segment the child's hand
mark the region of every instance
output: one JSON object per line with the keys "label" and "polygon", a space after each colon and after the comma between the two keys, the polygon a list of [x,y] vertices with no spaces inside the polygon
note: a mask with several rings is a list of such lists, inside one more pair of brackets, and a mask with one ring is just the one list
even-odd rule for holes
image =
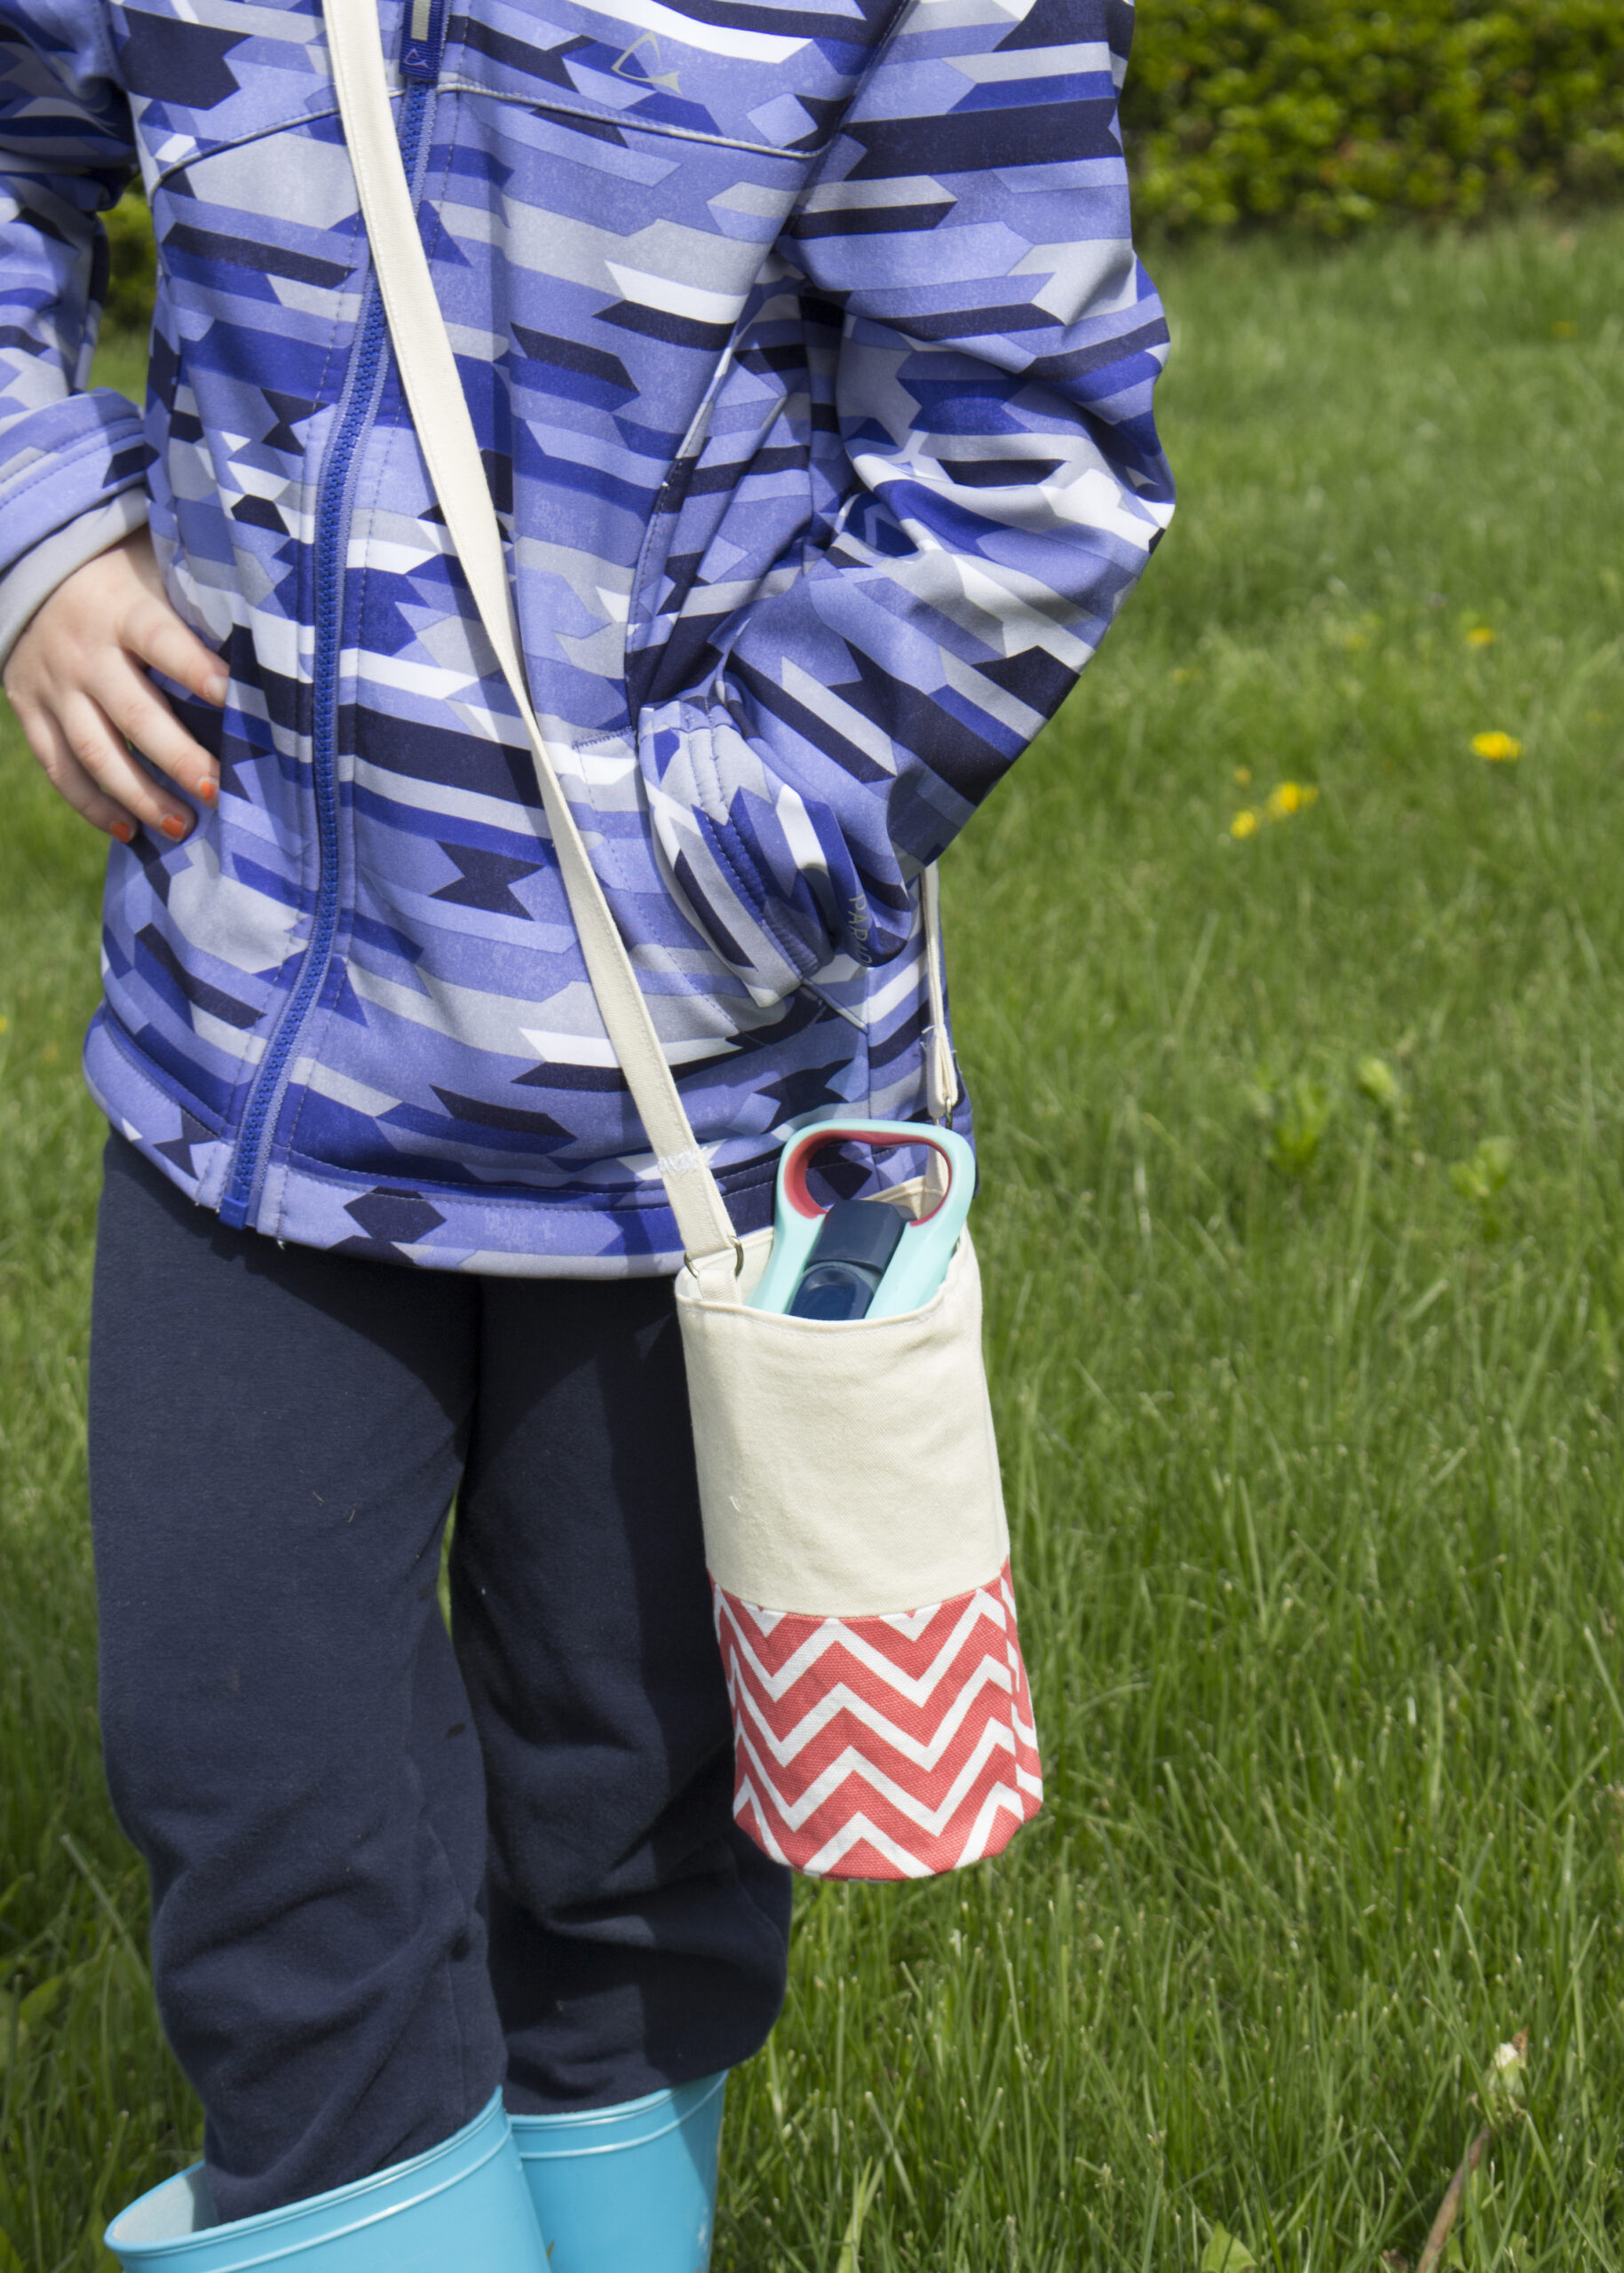
{"label": "child's hand", "polygon": [[130,742],[188,794],[211,805],[218,794],[217,761],[187,733],[142,667],[156,668],[203,700],[223,706],[229,681],[220,660],[186,624],[166,598],[148,535],[144,528],[84,565],[63,582],[33,616],[12,649],[2,681],[31,747],[53,785],[69,804],[96,826],[128,843],[140,822],[178,842],[192,826],[192,811],[155,785],[129,753]]}

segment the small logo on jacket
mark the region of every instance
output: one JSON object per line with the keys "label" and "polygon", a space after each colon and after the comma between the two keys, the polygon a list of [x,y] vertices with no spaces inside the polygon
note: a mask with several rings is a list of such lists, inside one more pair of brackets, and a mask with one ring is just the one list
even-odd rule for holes
{"label": "small logo on jacket", "polygon": [[663,69],[663,58],[657,36],[646,34],[624,51],[611,67],[613,75],[661,87],[675,94],[680,92],[677,71]]}
{"label": "small logo on jacket", "polygon": [[855,959],[865,964],[870,961],[867,944],[872,927],[865,895],[860,892],[852,899],[848,911],[848,923],[855,945]]}

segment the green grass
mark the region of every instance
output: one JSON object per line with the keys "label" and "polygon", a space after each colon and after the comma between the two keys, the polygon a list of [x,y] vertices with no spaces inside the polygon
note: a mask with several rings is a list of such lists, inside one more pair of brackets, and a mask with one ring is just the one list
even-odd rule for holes
{"label": "green grass", "polygon": [[[986,1160],[978,1218],[1025,1624],[1050,1784],[1047,1814],[1002,1863],[921,1889],[803,1889],[789,2008],[733,2098],[717,2273],[1012,2273],[1194,2268],[1219,2222],[1264,2266],[1351,2273],[1417,2248],[1476,2119],[1470,2097],[1497,2041],[1530,2031],[1529,2119],[1502,2135],[1462,2229],[1472,2268],[1624,2266],[1623,1484],[1620,1432],[1624,1303],[1624,649],[1620,648],[1624,219],[1308,256],[1256,243],[1164,264],[1180,350],[1164,397],[1184,513],[1123,625],[1060,725],[1017,770],[949,863],[949,954]],[[94,2266],[99,2215],[188,2151],[197,2119],[159,2047],[138,1975],[142,1897],[97,1782],[79,1411],[96,1129],[72,1063],[92,992],[96,846],[33,783],[12,740],[0,857],[3,1561],[0,1976],[11,1982],[0,2222],[28,2273]],[[1286,779],[1318,787],[1313,805],[1237,841],[1231,817]],[[1470,745],[1493,729],[1523,742],[1520,763],[1491,766]],[[1366,1057],[1395,1077],[1396,1105],[1360,1089]],[[1476,1198],[1449,1171],[1501,1137],[1479,1162]]]}

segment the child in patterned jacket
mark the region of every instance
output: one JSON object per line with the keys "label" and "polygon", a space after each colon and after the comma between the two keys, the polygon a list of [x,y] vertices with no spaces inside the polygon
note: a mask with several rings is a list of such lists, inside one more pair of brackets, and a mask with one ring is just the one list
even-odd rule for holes
{"label": "child in patterned jacket", "polygon": [[[306,2256],[325,2273],[416,2263],[460,2273],[692,2273],[707,2261],[722,2077],[763,2042],[783,1995],[789,1884],[732,1819],[729,1717],[709,1609],[671,1280],[681,1254],[661,1183],[595,1010],[515,716],[447,540],[393,365],[337,107],[319,0],[0,0],[0,656],[23,731],[67,803],[109,836],[103,999],[85,1045],[89,1085],[110,1121],[94,1294],[90,1429],[105,1749],[115,1807],[151,1871],[153,1971],[164,2027],[206,2110],[204,2161],[115,2221],[124,2263],[215,2269]],[[505,533],[532,697],[737,1230],[764,1224],[782,1139],[819,1113],[922,1116],[931,1053],[919,879],[1065,696],[1138,574],[1173,505],[1150,410],[1167,332],[1132,247],[1117,109],[1131,0],[379,0],[403,159]],[[140,167],[161,258],[146,413],[90,382],[109,206]],[[436,1588],[450,1504],[449,1631]]]}

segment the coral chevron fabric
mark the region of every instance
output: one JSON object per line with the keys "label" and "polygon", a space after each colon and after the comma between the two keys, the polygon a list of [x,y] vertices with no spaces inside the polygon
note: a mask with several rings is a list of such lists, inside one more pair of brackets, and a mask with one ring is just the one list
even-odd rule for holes
{"label": "coral chevron fabric", "polygon": [[734,1816],[767,1854],[808,1875],[885,1880],[937,1875],[999,1852],[1042,1805],[1042,1787],[1030,1694],[1018,1640],[1009,1564],[986,1587],[912,1613],[841,1619],[774,1612],[744,1604],[713,1584],[716,1620],[736,1732]]}
{"label": "coral chevron fabric", "polygon": [[[572,759],[566,785],[738,1228],[765,1224],[780,1140],[814,1113],[905,1118],[923,1108],[919,879],[1066,694],[1133,584],[1172,509],[1150,407],[1167,333],[1132,247],[1115,102],[1133,19],[1127,0],[380,0],[422,228],[505,527],[535,707]],[[105,910],[106,996],[87,1042],[88,1077],[109,1114],[178,1184],[227,1219],[286,1239],[446,1268],[580,1274],[670,1270],[677,1244],[659,1176],[595,1013],[519,731],[448,544],[392,366],[314,0],[0,0],[0,630],[14,631],[58,580],[148,512],[172,598],[229,661],[229,708],[187,720],[221,755],[221,799],[179,848],[146,836],[111,855]],[[98,218],[139,164],[160,240],[161,282],[146,414],[85,381],[105,259]]]}

